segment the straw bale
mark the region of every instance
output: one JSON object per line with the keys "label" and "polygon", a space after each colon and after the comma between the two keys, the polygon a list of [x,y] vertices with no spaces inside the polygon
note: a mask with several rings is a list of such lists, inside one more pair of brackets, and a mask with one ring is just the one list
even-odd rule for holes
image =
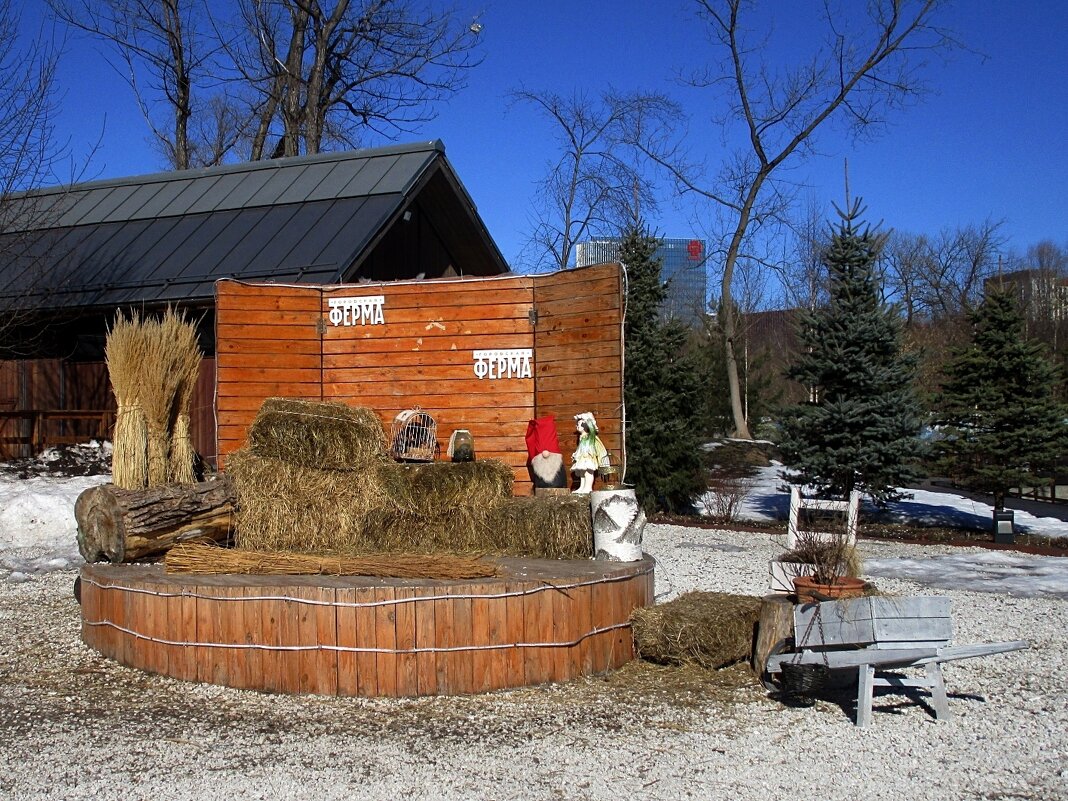
{"label": "straw bale", "polygon": [[714,592],[692,591],[664,604],[636,609],[631,616],[633,634],[636,650],[641,658],[664,664],[693,664],[716,669],[751,658],[755,628],[759,619],[761,598]]}
{"label": "straw bale", "polygon": [[281,398],[267,398],[248,431],[249,449],[258,456],[275,458],[304,467],[338,470],[359,470],[387,460],[385,432],[376,412],[362,407],[352,407],[340,402],[323,402]]}
{"label": "straw bale", "polygon": [[469,579],[495,576],[499,572],[497,566],[481,559],[450,554],[366,554],[354,556],[234,549],[205,544],[187,543],[175,547],[167,553],[165,560],[167,573],[284,575],[351,575],[399,578],[450,579]]}
{"label": "straw bale", "polygon": [[362,539],[368,548],[382,551],[397,552],[433,553],[444,551],[462,553],[496,554],[505,552],[497,547],[484,523],[484,510],[458,507],[450,511],[432,514],[412,512],[389,506],[373,510],[366,516]]}
{"label": "straw bale", "polygon": [[486,460],[479,462],[452,463],[448,462],[436,462],[421,464],[383,464],[376,468],[377,482],[396,509],[415,514],[430,515],[457,508],[489,508],[511,498],[514,475],[510,467],[497,460]]}
{"label": "straw bale", "polygon": [[274,458],[259,456],[246,449],[230,454],[226,469],[233,481],[237,502],[236,526],[238,546],[243,548],[273,550],[351,552],[355,550],[378,550],[374,548],[361,548],[364,520],[369,511],[383,504],[381,489],[374,485],[375,471],[359,473],[310,469]]}
{"label": "straw bale", "polygon": [[485,538],[493,542],[492,552],[528,557],[565,559],[588,558],[593,555],[593,539],[589,495],[570,495],[564,496],[511,498],[490,509],[483,522]]}
{"label": "straw bale", "polygon": [[[432,553],[439,552],[485,553],[544,558],[588,558],[592,553],[592,529],[586,496],[555,498],[500,498],[500,468],[487,463],[482,475],[498,478],[486,484],[494,489],[491,503],[447,503],[453,480],[436,471],[426,471],[427,483],[440,480],[446,488],[446,495],[405,505],[394,502],[391,492],[410,492],[381,486],[380,476],[390,474],[379,469],[361,471],[316,470],[242,450],[231,455],[227,467],[235,489],[237,508],[235,519],[237,546],[245,549],[347,553],[388,552]],[[443,465],[463,476],[477,476],[472,464]],[[393,479],[410,477],[408,472],[392,474]]]}

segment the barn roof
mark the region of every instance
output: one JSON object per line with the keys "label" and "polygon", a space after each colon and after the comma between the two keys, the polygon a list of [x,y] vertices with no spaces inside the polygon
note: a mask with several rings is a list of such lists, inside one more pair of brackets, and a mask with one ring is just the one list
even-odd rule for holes
{"label": "barn roof", "polygon": [[53,309],[94,308],[176,301],[210,301],[219,278],[285,282],[334,283],[359,280],[365,260],[394,224],[412,216],[406,212],[416,205],[463,273],[485,275],[507,272],[507,266],[446,158],[440,140],[416,144],[282,159],[86,183],[23,194],[10,201],[0,240],[0,305]]}

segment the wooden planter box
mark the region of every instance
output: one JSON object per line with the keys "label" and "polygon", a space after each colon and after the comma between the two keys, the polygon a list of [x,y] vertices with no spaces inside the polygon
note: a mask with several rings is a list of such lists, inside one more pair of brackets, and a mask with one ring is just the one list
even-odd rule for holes
{"label": "wooden planter box", "polygon": [[497,458],[514,468],[517,494],[531,494],[524,436],[529,419],[554,415],[566,464],[575,445],[572,416],[589,410],[596,416],[605,446],[618,458],[624,457],[621,424],[623,382],[622,353],[623,290],[619,265],[609,264],[545,275],[447,279],[330,286],[254,284],[223,280],[216,287],[218,453],[221,459],[244,444],[246,431],[264,398],[274,396],[335,400],[369,407],[378,412],[388,432],[395,415],[417,405],[434,416],[442,459],[453,429],[471,430],[478,459]]}

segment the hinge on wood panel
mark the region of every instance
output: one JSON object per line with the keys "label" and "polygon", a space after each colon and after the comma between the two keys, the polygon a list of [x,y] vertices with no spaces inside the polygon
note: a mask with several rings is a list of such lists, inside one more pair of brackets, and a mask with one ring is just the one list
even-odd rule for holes
{"label": "hinge on wood panel", "polygon": [[316,322],[316,329],[318,333],[321,337],[325,335],[327,328],[326,321],[324,317],[319,317]]}
{"label": "hinge on wood panel", "polygon": [[536,326],[539,318],[538,312],[535,307],[531,307],[528,312],[528,319],[531,326]]}

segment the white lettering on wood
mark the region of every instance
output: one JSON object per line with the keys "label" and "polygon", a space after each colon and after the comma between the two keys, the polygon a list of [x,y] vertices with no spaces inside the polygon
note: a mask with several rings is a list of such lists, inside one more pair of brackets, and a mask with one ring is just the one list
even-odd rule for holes
{"label": "white lettering on wood", "polygon": [[478,379],[521,378],[532,378],[532,349],[504,349],[502,350],[476,350],[473,355],[474,361],[474,373]]}
{"label": "white lettering on wood", "polygon": [[335,326],[372,325],[384,324],[384,295],[373,296],[338,298],[328,298],[329,314],[330,322]]}

